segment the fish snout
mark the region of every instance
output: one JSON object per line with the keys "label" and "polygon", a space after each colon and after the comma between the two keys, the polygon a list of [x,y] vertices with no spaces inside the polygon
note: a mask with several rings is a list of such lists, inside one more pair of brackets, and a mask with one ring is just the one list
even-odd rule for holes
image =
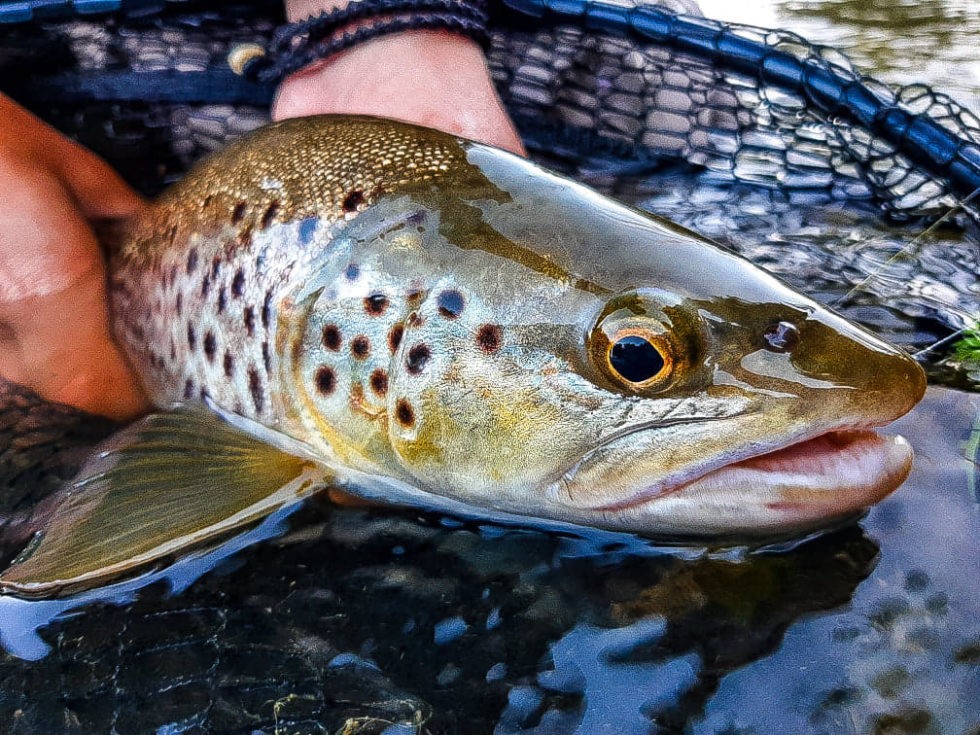
{"label": "fish snout", "polygon": [[[888,343],[867,331],[829,312],[823,312],[809,317],[799,325],[786,352],[792,367],[787,376],[805,389],[812,389],[817,395],[811,396],[827,410],[843,415],[850,415],[858,425],[883,426],[908,413],[923,397],[926,386],[926,376],[920,365],[904,350]],[[773,327],[766,331],[769,336],[775,333],[777,344],[787,339]]]}

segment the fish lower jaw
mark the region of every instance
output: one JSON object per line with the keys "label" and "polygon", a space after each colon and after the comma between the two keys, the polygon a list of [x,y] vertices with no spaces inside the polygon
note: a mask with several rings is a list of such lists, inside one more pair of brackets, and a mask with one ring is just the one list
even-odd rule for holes
{"label": "fish lower jaw", "polygon": [[650,488],[621,503],[595,510],[638,521],[645,517],[645,525],[660,517],[676,532],[704,535],[734,533],[749,535],[764,535],[817,528],[860,513],[896,490],[910,472],[913,453],[907,441],[901,436],[883,436],[869,429],[838,429],[714,469],[692,480],[669,488]]}

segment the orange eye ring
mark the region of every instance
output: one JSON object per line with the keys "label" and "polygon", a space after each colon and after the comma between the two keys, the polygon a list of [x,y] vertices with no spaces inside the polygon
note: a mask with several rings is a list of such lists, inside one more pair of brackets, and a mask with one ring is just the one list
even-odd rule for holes
{"label": "orange eye ring", "polygon": [[608,334],[603,329],[605,365],[610,375],[618,382],[635,391],[644,390],[664,384],[673,371],[674,363],[672,346],[663,334],[659,334],[645,327],[633,325],[625,325]]}

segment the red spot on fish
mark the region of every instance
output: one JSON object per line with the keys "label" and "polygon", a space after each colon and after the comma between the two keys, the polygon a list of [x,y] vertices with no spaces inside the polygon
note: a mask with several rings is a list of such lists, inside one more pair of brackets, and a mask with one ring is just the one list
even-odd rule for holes
{"label": "red spot on fish", "polygon": [[415,345],[410,349],[406,358],[406,367],[409,373],[416,375],[421,373],[431,357],[431,350],[425,343],[420,343]]}
{"label": "red spot on fish", "polygon": [[405,398],[400,398],[396,405],[395,415],[398,423],[405,427],[410,427],[414,425],[415,421],[415,416],[413,407]]}
{"label": "red spot on fish", "polygon": [[351,352],[357,359],[363,359],[367,357],[370,352],[370,341],[365,335],[357,335],[351,342]]}
{"label": "red spot on fish", "polygon": [[502,342],[502,330],[498,325],[490,324],[484,324],[478,330],[476,334],[476,341],[481,350],[487,354],[491,354],[499,350]]}
{"label": "red spot on fish", "polygon": [[397,351],[401,343],[404,332],[404,327],[400,322],[393,325],[389,331],[388,336],[388,344],[391,352],[393,353]]}
{"label": "red spot on fish", "polygon": [[315,380],[318,392],[323,395],[330,395],[336,387],[336,378],[334,370],[327,366],[322,366],[316,371]]}
{"label": "red spot on fish", "polygon": [[370,377],[370,384],[373,392],[379,396],[383,396],[386,394],[388,385],[388,376],[386,371],[380,368],[373,371]]}
{"label": "red spot on fish", "polygon": [[379,292],[376,292],[364,298],[364,303],[365,311],[372,316],[378,316],[384,313],[388,306],[389,302],[385,295]]}
{"label": "red spot on fish", "polygon": [[342,336],[339,328],[333,324],[329,324],[323,327],[322,338],[322,344],[327,349],[335,352],[340,349],[342,342]]}

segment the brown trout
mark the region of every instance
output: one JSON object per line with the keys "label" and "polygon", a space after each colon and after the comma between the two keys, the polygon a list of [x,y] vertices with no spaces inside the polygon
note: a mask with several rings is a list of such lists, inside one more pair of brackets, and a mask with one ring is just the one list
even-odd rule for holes
{"label": "brown trout", "polygon": [[909,356],[789,288],[746,261],[677,226],[612,200],[511,154],[435,131],[382,119],[329,116],[287,121],[264,128],[206,160],[160,199],[134,233],[110,252],[110,289],[115,332],[161,411],[134,424],[102,448],[70,486],[42,532],[0,579],[3,589],[24,594],[51,594],[91,584],[220,536],[320,488],[330,487],[374,500],[606,528],[668,539],[739,539],[801,533],[848,519],[894,490],[909,472],[912,454],[907,442],[872,431],[907,413],[924,393],[924,373]]}

